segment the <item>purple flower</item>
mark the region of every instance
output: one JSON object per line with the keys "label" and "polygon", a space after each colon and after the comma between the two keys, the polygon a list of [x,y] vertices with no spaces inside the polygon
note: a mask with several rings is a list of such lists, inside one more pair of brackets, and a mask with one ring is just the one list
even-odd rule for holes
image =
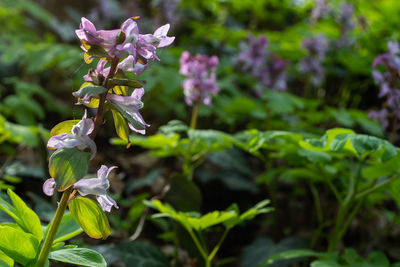
{"label": "purple flower", "polygon": [[[98,62],[96,70],[92,69],[89,70],[88,74],[87,74],[83,77],[86,82],[92,82],[97,85],[101,85],[106,77],[107,77],[110,71],[110,68],[105,68],[105,64],[106,65],[108,61],[100,59]],[[83,99],[81,100],[85,103],[88,103],[86,102],[91,100],[90,99]]]}
{"label": "purple flower", "polygon": [[[286,68],[289,62],[281,58],[276,54],[268,52],[268,40],[266,36],[260,36],[258,39],[249,34],[247,42],[240,42],[240,51],[236,58],[232,61],[238,67],[241,72],[250,73],[262,85],[273,90],[287,90],[286,81],[287,77]],[[261,89],[255,92],[260,96],[264,93]]]}
{"label": "purple flower", "polygon": [[315,23],[322,17],[329,12],[329,9],[327,5],[326,0],[316,0],[316,2],[313,9],[312,8],[311,17],[311,18],[314,24]]}
{"label": "purple flower", "polygon": [[[372,65],[374,69],[372,72],[372,76],[375,82],[380,88],[379,95],[377,96],[381,98],[386,97],[384,108],[378,112],[374,111],[370,112],[371,117],[378,120],[382,125],[386,129],[389,125],[389,117],[395,116],[400,120],[400,91],[398,88],[398,83],[400,75],[400,50],[397,41],[393,42],[388,42],[388,53],[382,54],[376,57]],[[383,72],[377,69],[381,66],[386,70]]]}
{"label": "purple flower", "polygon": [[206,105],[211,105],[211,95],[217,95],[219,89],[216,83],[216,79],[215,70],[218,65],[219,61],[217,56],[213,56],[209,57],[205,55],[201,55],[191,56],[188,51],[184,51],[181,56],[180,61],[180,73],[188,78],[183,81],[182,85],[184,90],[185,100],[188,105],[193,105],[194,102],[202,101]]}
{"label": "purple flower", "polygon": [[[141,99],[144,93],[144,88],[139,88],[134,90],[131,96],[124,96],[113,94],[107,94],[107,100],[113,103],[118,106],[127,113],[137,122],[145,127],[151,126],[145,122],[142,117],[139,111],[143,106]],[[128,123],[129,128],[134,131],[145,135],[145,129],[138,129],[134,127],[131,123]]]}
{"label": "purple flower", "polygon": [[113,56],[115,43],[117,35],[120,30],[119,29],[111,30],[103,30],[97,31],[95,27],[92,22],[82,16],[80,27],[79,29],[75,31],[77,36],[81,41],[83,45],[80,47],[86,52],[87,50],[84,45],[97,45],[101,47],[111,56]]}
{"label": "purple flower", "polygon": [[115,166],[108,168],[103,164],[98,171],[96,178],[91,178],[87,179],[83,178],[74,184],[74,188],[78,191],[80,195],[84,196],[89,195],[95,195],[97,200],[101,206],[104,211],[110,212],[112,207],[119,208],[116,202],[107,194],[107,190],[110,185],[108,180],[108,176],[111,171],[117,167]]}
{"label": "purple flower", "polygon": [[54,178],[48,178],[44,183],[42,189],[43,187],[43,192],[48,196],[52,196],[56,187],[56,183]]}
{"label": "purple flower", "polygon": [[308,50],[308,56],[301,60],[300,65],[300,71],[306,75],[310,75],[311,79],[311,83],[315,86],[320,86],[324,78],[324,69],[322,63],[325,57],[325,54],[328,48],[328,42],[322,35],[315,37],[304,39],[302,43],[304,48]]}
{"label": "purple flower", "polygon": [[72,134],[65,133],[58,135],[53,136],[48,140],[47,147],[54,149],[67,148],[71,148],[76,147],[80,149],[90,148],[92,154],[91,159],[93,159],[95,155],[97,150],[96,145],[92,139],[88,135],[92,132],[94,128],[94,122],[90,119],[86,118],[86,111],[81,121],[74,125],[72,129]]}
{"label": "purple flower", "polygon": [[344,2],[343,1],[340,7],[340,13],[337,19],[340,24],[340,28],[341,34],[339,41],[337,42],[337,46],[339,47],[343,47],[351,45],[351,42],[348,37],[349,34],[354,28],[355,27],[352,21],[354,13],[354,6],[351,4]]}

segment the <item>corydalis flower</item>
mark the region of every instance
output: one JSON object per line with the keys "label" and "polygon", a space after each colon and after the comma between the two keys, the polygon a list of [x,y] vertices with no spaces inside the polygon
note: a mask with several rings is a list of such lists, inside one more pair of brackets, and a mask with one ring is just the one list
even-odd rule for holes
{"label": "corydalis flower", "polygon": [[354,28],[355,27],[352,21],[354,13],[354,6],[351,4],[344,2],[343,2],[340,7],[340,11],[339,15],[337,19],[340,24],[341,35],[339,41],[337,42],[337,46],[339,47],[343,47],[351,45],[351,42],[349,38],[349,34]]}
{"label": "corydalis flower", "polygon": [[312,37],[313,38],[304,39],[302,43],[304,48],[308,50],[308,56],[301,60],[300,65],[300,71],[305,74],[310,75],[311,79],[311,83],[315,86],[320,86],[324,78],[324,69],[322,63],[325,57],[326,52],[328,48],[328,43],[326,39],[322,36]]}
{"label": "corydalis flower", "polygon": [[[105,66],[107,63],[107,61],[105,60],[100,59],[98,62],[97,67],[96,69],[90,69],[88,73],[83,77],[85,81],[90,82],[92,82],[97,85],[102,85],[103,82],[108,75],[110,71],[110,68],[105,68]],[[86,103],[83,98],[82,101]]]}
{"label": "corydalis flower", "polygon": [[108,180],[108,176],[111,171],[117,167],[115,166],[108,168],[103,164],[99,170],[97,171],[97,178],[81,179],[74,184],[74,188],[78,191],[80,195],[84,196],[89,195],[95,195],[97,200],[101,206],[104,211],[110,212],[112,207],[119,208],[116,202],[107,194],[107,190],[110,185]]}
{"label": "corydalis flower", "polygon": [[181,56],[180,61],[180,73],[188,78],[183,81],[182,85],[184,90],[185,100],[188,105],[192,105],[196,102],[201,101],[206,105],[211,105],[211,95],[216,95],[219,91],[216,81],[215,70],[219,62],[218,57],[214,56],[209,57],[205,55],[201,55],[191,56],[188,51],[184,51]]}
{"label": "corydalis flower", "polygon": [[[287,90],[286,81],[287,77],[286,68],[289,63],[287,60],[282,59],[279,55],[268,52],[268,40],[266,36],[260,36],[259,38],[249,35],[247,42],[240,42],[240,51],[236,58],[233,60],[235,65],[238,66],[239,70],[246,73],[249,72],[262,85],[273,90]],[[263,91],[256,91],[257,95],[262,95]]]}
{"label": "corydalis flower", "polygon": [[118,66],[119,69],[128,72],[132,72],[139,76],[147,67],[150,60],[159,60],[156,54],[156,49],[168,46],[174,41],[175,37],[168,37],[167,34],[170,27],[169,23],[160,27],[152,34],[139,34],[139,31],[136,22],[131,19],[127,19],[122,26],[122,31],[125,35],[125,39],[124,42],[116,47],[116,54],[121,58],[127,56]]}
{"label": "corydalis flower", "polygon": [[79,29],[75,31],[76,34],[83,44],[81,47],[86,53],[87,50],[85,46],[88,45],[96,45],[102,47],[110,56],[114,56],[114,49],[116,42],[116,38],[120,30],[117,29],[113,30],[103,30],[97,31],[93,23],[86,18],[82,17],[80,27]]}
{"label": "corydalis flower", "polygon": [[[124,96],[112,94],[107,94],[107,100],[111,102],[116,105],[131,116],[138,124],[142,126],[142,128],[151,126],[145,122],[142,117],[139,111],[143,106],[141,99],[144,93],[144,88],[139,88],[134,90],[131,96]],[[144,129],[139,129],[130,123],[128,123],[129,128],[134,131],[142,134],[146,134]]]}
{"label": "corydalis flower", "polygon": [[[108,180],[108,176],[111,171],[117,167],[115,166],[108,168],[103,164],[98,171],[97,176],[99,177],[86,179],[85,178],[81,179],[72,186],[76,189],[81,196],[94,195],[104,211],[110,212],[112,207],[119,208],[116,202],[107,194],[107,190],[110,185]],[[46,195],[52,196],[56,187],[56,183],[54,178],[48,178],[43,185],[43,190]]]}
{"label": "corydalis flower", "polygon": [[73,126],[72,130],[72,134],[65,133],[58,135],[53,136],[48,140],[47,147],[51,149],[70,148],[76,147],[83,150],[83,149],[88,148],[90,149],[92,154],[90,159],[93,159],[95,155],[97,150],[96,145],[92,139],[88,136],[94,129],[94,124],[92,120],[86,117],[86,110],[83,118],[77,124]]}
{"label": "corydalis flower", "polygon": [[[400,75],[400,52],[399,45],[397,41],[393,42],[388,42],[388,53],[383,54],[376,57],[372,65],[374,69],[372,72],[372,76],[376,84],[379,85],[380,89],[378,96],[381,98],[386,97],[386,105],[382,110],[378,111],[374,111],[370,112],[369,116],[377,120],[381,123],[384,128],[388,128],[388,117],[394,116],[400,119],[400,91],[398,88],[398,83]],[[378,66],[382,66],[387,70],[383,72],[378,70]]]}
{"label": "corydalis flower", "polygon": [[327,5],[326,0],[316,0],[316,2],[313,9],[312,8],[311,16],[312,22],[315,23],[322,17],[329,12],[329,9]]}

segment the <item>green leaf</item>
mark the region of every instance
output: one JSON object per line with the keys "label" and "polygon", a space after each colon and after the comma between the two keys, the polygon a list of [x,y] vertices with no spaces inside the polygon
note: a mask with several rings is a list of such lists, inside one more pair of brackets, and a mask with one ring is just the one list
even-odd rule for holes
{"label": "green leaf", "polygon": [[13,267],[14,265],[14,260],[6,255],[3,251],[0,250],[0,266],[3,267]]}
{"label": "green leaf", "polygon": [[118,136],[122,139],[128,142],[129,142],[129,129],[127,123],[124,118],[120,113],[113,109],[111,109],[114,121],[115,128]]}
{"label": "green leaf", "polygon": [[109,57],[108,53],[101,47],[96,45],[90,45],[90,46],[86,53],[90,56],[96,57],[100,58]]}
{"label": "green leaf", "polygon": [[145,81],[132,79],[112,79],[108,80],[110,81],[115,85],[122,86],[126,86],[134,88],[143,88],[145,85]]}
{"label": "green leaf", "polygon": [[92,85],[88,85],[83,87],[77,91],[72,93],[74,97],[79,98],[88,98],[104,93],[108,91],[108,89],[102,86]]}
{"label": "green leaf", "polygon": [[78,224],[90,237],[98,239],[100,238],[104,239],[109,236],[111,232],[109,223],[106,215],[99,205],[92,200],[88,198],[84,197],[75,197],[69,204],[69,208],[71,213],[75,220]]}
{"label": "green leaf", "polygon": [[90,153],[81,151],[76,148],[62,148],[55,151],[51,156],[49,160],[49,171],[51,176],[56,180],[57,187],[60,191],[64,190],[73,184],[86,175],[87,171],[88,164],[90,157]]}
{"label": "green leaf", "polygon": [[267,265],[271,264],[278,260],[283,260],[304,257],[317,257],[321,256],[321,253],[317,252],[307,249],[300,249],[296,250],[289,250],[285,251],[269,256],[264,262],[264,266]]}
{"label": "green leaf", "polygon": [[127,119],[129,123],[131,123],[134,128],[139,130],[143,130],[146,128],[144,124],[141,122],[137,120],[135,120],[135,118],[130,115],[119,106],[110,102],[108,104],[115,110],[121,114],[125,119]]}
{"label": "green leaf", "polygon": [[78,265],[83,266],[87,266],[91,267],[94,266],[98,267],[107,266],[106,262],[102,255],[96,251],[86,248],[71,248],[69,249],[62,249],[50,252],[49,259],[58,261],[66,263]]}
{"label": "green leaf", "polygon": [[75,221],[71,213],[65,213],[62,219],[54,241],[53,240],[53,244],[60,242],[66,241],[70,239],[83,232],[83,230]]}
{"label": "green leaf", "polygon": [[51,131],[50,132],[50,137],[57,135],[59,135],[65,133],[71,134],[73,126],[77,124],[80,120],[68,120],[60,123],[53,127]]}
{"label": "green leaf", "polygon": [[4,252],[8,256],[13,259],[17,262],[25,266],[31,261],[34,260],[38,251],[39,243],[36,237],[31,234],[27,233],[20,229],[13,227],[0,225],[0,250]]}
{"label": "green leaf", "polygon": [[169,179],[168,183],[170,188],[163,199],[170,204],[178,210],[187,212],[190,211],[199,211],[202,202],[201,193],[199,189],[195,183],[187,179],[187,177],[178,175]]}
{"label": "green leaf", "polygon": [[25,232],[30,233],[37,238],[38,242],[42,241],[43,232],[39,218],[34,211],[27,206],[21,198],[16,195],[10,188],[7,192],[12,202],[14,207],[13,212],[18,216],[20,220],[18,224]]}

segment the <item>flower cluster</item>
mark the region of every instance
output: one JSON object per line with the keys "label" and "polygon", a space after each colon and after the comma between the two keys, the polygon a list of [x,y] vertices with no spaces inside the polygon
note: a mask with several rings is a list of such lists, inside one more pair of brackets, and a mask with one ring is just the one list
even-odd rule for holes
{"label": "flower cluster", "polygon": [[[239,67],[240,71],[245,73],[249,73],[258,80],[259,83],[264,86],[273,90],[286,90],[287,88],[286,82],[287,78],[286,67],[288,66],[289,62],[276,54],[268,52],[268,39],[264,36],[260,36],[259,38],[249,35],[247,42],[240,42],[240,52],[234,60],[234,64]],[[257,92],[258,94],[262,94],[262,92]]]}
{"label": "flower cluster", "polygon": [[336,45],[339,47],[345,47],[351,45],[352,42],[349,38],[349,33],[353,30],[355,26],[352,21],[354,13],[354,6],[351,4],[344,2],[343,2],[340,7],[340,11],[337,20],[340,24],[340,28],[341,32],[340,38]]}
{"label": "flower cluster", "polygon": [[159,60],[156,54],[156,49],[170,45],[174,40],[175,37],[168,37],[167,33],[169,30],[169,24],[164,25],[159,28],[152,34],[140,34],[137,22],[132,18],[128,19],[122,24],[121,29],[107,30],[101,30],[97,31],[95,25],[85,18],[82,18],[80,26],[76,33],[82,44],[81,48],[90,56],[90,50],[100,50],[105,52],[101,57],[122,59],[117,68],[125,72],[132,72],[139,76],[147,67],[150,61],[155,59]]}
{"label": "flower cluster", "polygon": [[322,17],[329,12],[329,8],[326,2],[328,2],[325,0],[316,0],[316,2],[311,12],[311,19],[314,24]]}
{"label": "flower cluster", "polygon": [[[378,111],[373,111],[369,113],[369,116],[376,119],[382,123],[383,127],[387,128],[389,124],[389,116],[393,116],[400,119],[400,89],[398,89],[398,83],[400,75],[400,50],[398,42],[394,41],[395,42],[388,42],[388,53],[383,54],[376,57],[372,65],[374,69],[372,72],[372,76],[376,84],[379,85],[380,89],[378,97],[382,98],[386,98],[385,106],[382,110]],[[379,65],[383,66],[386,71],[382,72],[377,69]]]}
{"label": "flower cluster", "polygon": [[218,56],[211,56],[201,55],[191,56],[188,51],[184,51],[181,56],[180,61],[180,74],[181,74],[187,77],[182,84],[185,96],[185,100],[188,105],[192,105],[197,102],[202,101],[206,105],[211,105],[212,95],[216,95],[218,93],[219,89],[216,83],[216,79],[215,70],[219,63]]}
{"label": "flower cluster", "polygon": [[[97,149],[93,139],[96,134],[96,129],[101,123],[105,112],[104,105],[113,111],[113,115],[119,116],[115,122],[116,128],[125,130],[123,137],[128,135],[128,128],[138,133],[145,134],[145,128],[149,126],[143,119],[139,112],[143,105],[142,98],[144,91],[140,82],[132,79],[125,78],[125,72],[132,72],[137,76],[146,69],[150,61],[157,59],[156,49],[170,45],[174,41],[174,37],[168,37],[169,24],[160,27],[152,34],[140,34],[135,18],[126,20],[119,29],[111,30],[98,30],[87,18],[82,18],[80,26],[76,33],[82,44],[81,48],[85,51],[85,60],[88,64],[95,58],[99,58],[96,70],[91,68],[84,78],[85,82],[79,91],[73,93],[79,102],[91,107],[97,107],[98,111],[95,121],[87,117],[86,110],[82,119],[72,127],[71,131],[52,136],[49,140],[47,146],[51,149],[69,149],[76,148],[80,150],[91,152],[91,160],[95,155]],[[95,178],[86,179],[81,177],[72,177],[77,180],[74,184],[68,183],[64,187],[72,186],[81,196],[95,195],[103,210],[109,212],[113,206],[118,208],[116,202],[106,194],[109,187],[108,176],[110,172],[114,167],[108,168],[102,164]],[[43,191],[48,195],[52,195],[58,184],[55,179],[61,179],[60,184],[71,178],[65,178],[66,173],[62,173],[60,178],[50,178],[43,184]],[[59,176],[55,171],[53,176]],[[118,73],[118,78],[113,77]],[[67,158],[62,158],[67,162]]]}
{"label": "flower cluster", "polygon": [[328,48],[328,43],[326,39],[322,35],[320,36],[314,37],[303,40],[302,44],[304,48],[308,51],[308,56],[301,60],[300,65],[300,71],[306,75],[310,75],[311,83],[315,86],[320,86],[324,78],[324,69],[322,65],[326,52]]}

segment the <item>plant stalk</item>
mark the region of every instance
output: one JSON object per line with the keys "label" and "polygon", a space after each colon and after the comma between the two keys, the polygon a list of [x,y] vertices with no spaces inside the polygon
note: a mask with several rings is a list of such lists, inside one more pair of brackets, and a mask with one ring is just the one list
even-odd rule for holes
{"label": "plant stalk", "polygon": [[47,259],[50,252],[51,247],[62,219],[67,206],[69,197],[73,189],[73,186],[71,186],[66,190],[64,191],[62,197],[58,206],[54,217],[49,228],[49,230],[45,238],[45,240],[37,261],[35,266],[38,267],[43,267],[45,264]]}
{"label": "plant stalk", "polygon": [[199,101],[195,101],[192,112],[190,127],[190,128],[194,130],[194,128],[195,130],[197,125],[198,111],[199,105]]}

